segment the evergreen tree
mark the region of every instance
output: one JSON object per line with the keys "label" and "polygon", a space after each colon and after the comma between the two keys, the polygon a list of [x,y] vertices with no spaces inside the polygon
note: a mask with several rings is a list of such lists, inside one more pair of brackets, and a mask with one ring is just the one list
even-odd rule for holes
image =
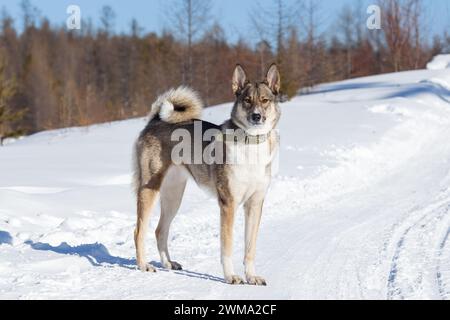
{"label": "evergreen tree", "polygon": [[0,146],[3,145],[4,139],[19,136],[24,134],[24,131],[18,123],[23,119],[25,115],[25,109],[18,110],[14,110],[11,105],[12,99],[16,96],[17,92],[17,86],[15,81],[7,79],[5,73],[5,68],[3,62],[0,66]]}

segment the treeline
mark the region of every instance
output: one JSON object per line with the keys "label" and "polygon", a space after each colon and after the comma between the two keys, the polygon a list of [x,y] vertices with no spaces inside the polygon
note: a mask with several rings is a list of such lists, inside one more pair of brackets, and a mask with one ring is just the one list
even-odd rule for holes
{"label": "treeline", "polygon": [[[81,30],[68,31],[66,27],[52,26],[45,17],[41,17],[29,1],[22,1],[23,17],[17,22],[3,9],[0,24],[0,139],[15,135],[48,129],[90,124],[145,115],[156,96],[168,88],[182,84],[190,85],[200,92],[208,106],[232,100],[230,85],[230,75],[236,62],[243,64],[254,78],[261,78],[270,62],[277,62],[280,66],[283,78],[283,91],[286,97],[294,96],[298,90],[325,82],[382,73],[423,68],[433,55],[449,49],[450,39],[449,34],[437,35],[431,40],[422,33],[421,0],[380,0],[379,5],[383,8],[382,30],[367,30],[366,25],[366,8],[344,7],[327,30],[321,30],[320,1],[307,0],[290,7],[285,0],[273,0],[273,7],[256,6],[249,15],[250,26],[242,31],[241,39],[235,43],[229,42],[221,25],[211,14],[208,0],[173,0],[167,14],[170,24],[162,34],[144,33],[136,21],[131,21],[129,33],[123,34],[113,33],[115,14],[109,6],[102,9],[100,27],[94,27],[91,22],[84,21]],[[23,24],[20,33],[16,26],[19,22]]]}

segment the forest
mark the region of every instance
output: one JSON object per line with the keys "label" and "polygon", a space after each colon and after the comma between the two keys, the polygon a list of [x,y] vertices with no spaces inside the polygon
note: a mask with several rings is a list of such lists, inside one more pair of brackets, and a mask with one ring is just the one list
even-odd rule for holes
{"label": "forest", "polygon": [[233,100],[230,85],[231,73],[236,63],[243,64],[253,79],[261,78],[270,63],[275,62],[279,65],[283,80],[282,95],[286,99],[321,83],[377,74],[424,68],[431,57],[439,53],[450,51],[450,34],[430,34],[425,26],[421,0],[377,0],[382,12],[381,29],[369,30],[366,26],[367,8],[359,6],[343,6],[325,31],[321,28],[320,1],[304,0],[294,4],[284,0],[273,0],[269,7],[255,3],[255,9],[248,13],[248,26],[241,33],[238,41],[229,41],[219,18],[213,15],[209,0],[172,0],[166,14],[170,25],[161,32],[145,32],[136,20],[130,21],[129,32],[115,33],[113,27],[118,13],[106,5],[99,14],[99,23],[95,24],[90,20],[83,20],[81,30],[68,30],[65,24],[55,25],[39,12],[29,0],[24,0],[20,3],[22,16],[15,19],[3,8],[0,19],[0,142],[7,138],[50,129],[84,125],[142,116],[148,113],[152,102],[156,96],[169,88],[180,85],[188,85],[198,90],[207,106]]}

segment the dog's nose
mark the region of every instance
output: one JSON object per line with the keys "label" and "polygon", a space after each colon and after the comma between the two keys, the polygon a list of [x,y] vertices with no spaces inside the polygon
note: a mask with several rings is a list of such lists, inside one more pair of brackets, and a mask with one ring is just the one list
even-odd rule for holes
{"label": "dog's nose", "polygon": [[260,122],[261,118],[262,118],[261,115],[262,114],[257,113],[253,113],[251,117],[252,119],[252,121],[256,122]]}

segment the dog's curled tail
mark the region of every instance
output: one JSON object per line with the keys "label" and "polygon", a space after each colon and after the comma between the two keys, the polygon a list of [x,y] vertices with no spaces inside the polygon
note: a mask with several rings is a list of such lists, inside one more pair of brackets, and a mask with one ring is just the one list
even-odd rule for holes
{"label": "dog's curled tail", "polygon": [[151,120],[157,117],[162,121],[173,124],[196,119],[200,119],[203,107],[203,104],[197,92],[188,87],[182,86],[175,89],[172,89],[159,96],[152,106],[149,116]]}

